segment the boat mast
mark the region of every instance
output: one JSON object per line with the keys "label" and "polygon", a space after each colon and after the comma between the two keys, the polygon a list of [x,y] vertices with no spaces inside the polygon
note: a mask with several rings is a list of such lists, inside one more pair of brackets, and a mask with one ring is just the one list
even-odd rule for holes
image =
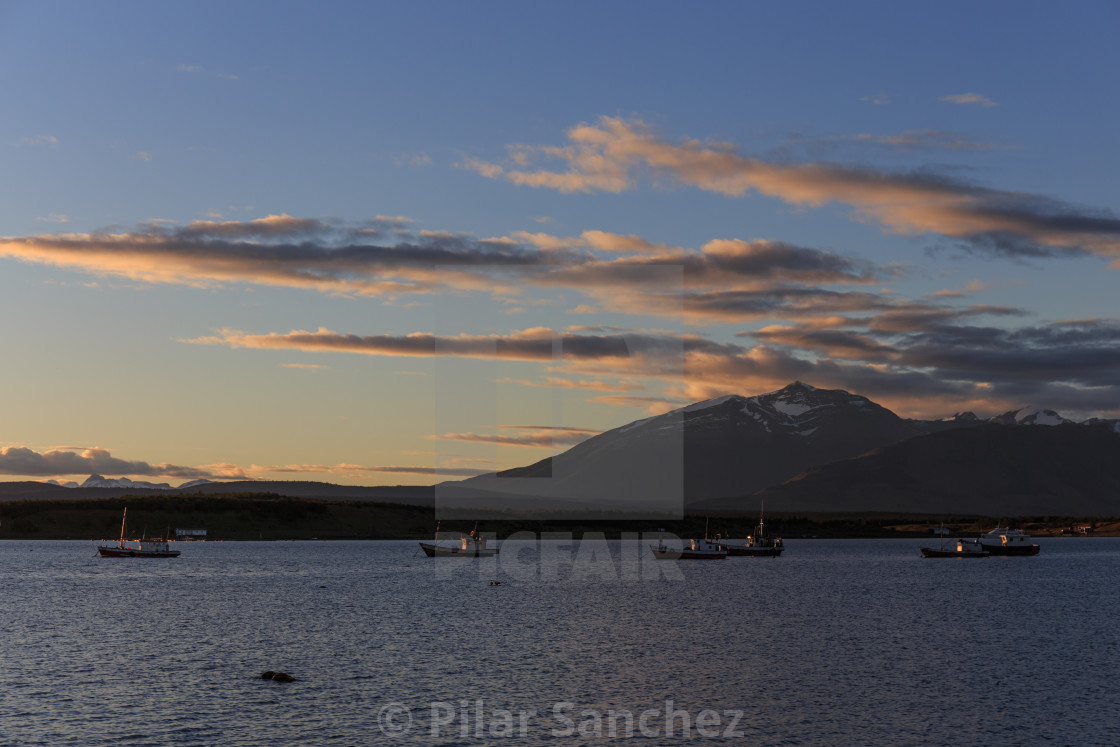
{"label": "boat mast", "polygon": [[122,516],[122,521],[121,532],[120,536],[119,547],[123,549],[124,545],[125,527],[127,512],[127,507],[125,507]]}

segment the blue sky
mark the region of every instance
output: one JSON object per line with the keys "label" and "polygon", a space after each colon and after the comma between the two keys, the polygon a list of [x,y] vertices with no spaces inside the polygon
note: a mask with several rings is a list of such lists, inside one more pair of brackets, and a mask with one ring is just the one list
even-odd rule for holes
{"label": "blue sky", "polygon": [[1119,415],[1120,331],[1115,292],[1120,245],[1116,72],[1120,7],[1112,3],[941,3],[927,6],[893,3],[330,3],[42,3],[0,2],[0,293],[0,383],[11,396],[0,439],[0,472],[14,479],[79,479],[94,471],[175,482],[195,476],[312,479],[365,484],[418,483],[533,462],[598,430],[711,395],[767,392],[793,379],[860,392],[906,416],[939,417],[970,408],[985,416],[1030,403],[1076,417]]}

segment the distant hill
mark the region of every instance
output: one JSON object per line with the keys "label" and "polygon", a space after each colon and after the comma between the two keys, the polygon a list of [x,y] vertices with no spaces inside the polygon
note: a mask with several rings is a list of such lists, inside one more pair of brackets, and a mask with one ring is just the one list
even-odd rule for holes
{"label": "distant hill", "polygon": [[738,513],[757,510],[763,501],[768,512],[813,512],[830,511],[981,514],[991,516],[1055,515],[1096,516],[1120,514],[1120,437],[1111,424],[1079,425],[1068,422],[1050,427],[984,424],[973,428],[939,432],[902,441],[849,460],[818,466],[791,480],[749,496],[691,503],[689,510]]}
{"label": "distant hill", "polygon": [[428,507],[432,505],[434,490],[429,486],[345,486],[319,482],[299,481],[254,481],[208,482],[170,489],[138,487],[66,487],[49,483],[24,481],[0,483],[0,500],[63,500],[109,498],[131,496],[223,495],[232,494],[274,494],[297,498],[313,498],[343,500],[370,500]]}

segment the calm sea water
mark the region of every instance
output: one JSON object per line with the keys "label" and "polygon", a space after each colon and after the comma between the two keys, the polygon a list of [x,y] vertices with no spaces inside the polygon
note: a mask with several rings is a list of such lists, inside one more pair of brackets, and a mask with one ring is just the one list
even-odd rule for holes
{"label": "calm sea water", "polygon": [[[713,742],[766,745],[1039,744],[1120,745],[1120,539],[1043,539],[1039,557],[966,560],[921,560],[917,540],[789,540],[785,558],[680,562],[666,566],[638,561],[644,543],[589,543],[581,549],[556,542],[507,546],[499,560],[436,560],[413,556],[413,542],[184,543],[182,557],[171,560],[99,559],[89,542],[0,542],[0,745],[360,745],[390,742],[429,744],[685,744]],[[285,684],[256,678],[267,669],[291,672],[299,681]]]}

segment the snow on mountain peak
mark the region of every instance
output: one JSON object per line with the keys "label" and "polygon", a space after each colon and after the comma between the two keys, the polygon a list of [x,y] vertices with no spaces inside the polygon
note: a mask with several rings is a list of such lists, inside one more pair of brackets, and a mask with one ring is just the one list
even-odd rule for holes
{"label": "snow on mountain peak", "polygon": [[87,488],[93,487],[98,488],[134,488],[157,489],[169,489],[172,487],[167,483],[154,483],[143,481],[134,481],[126,477],[116,478],[106,478],[100,475],[92,475],[82,483],[80,487]]}
{"label": "snow on mountain peak", "polygon": [[795,419],[806,412],[815,408],[812,405],[801,402],[793,402],[786,400],[779,399],[774,402],[772,406],[777,410],[787,416]]}
{"label": "snow on mountain peak", "polygon": [[1058,425],[1068,421],[1052,410],[1032,407],[1025,407],[1016,412],[1014,415],[1015,422],[1022,424],[1047,425]]}
{"label": "snow on mountain peak", "polygon": [[989,419],[989,422],[1006,425],[1041,425],[1054,426],[1072,422],[1052,410],[1030,406],[1014,410]]}

